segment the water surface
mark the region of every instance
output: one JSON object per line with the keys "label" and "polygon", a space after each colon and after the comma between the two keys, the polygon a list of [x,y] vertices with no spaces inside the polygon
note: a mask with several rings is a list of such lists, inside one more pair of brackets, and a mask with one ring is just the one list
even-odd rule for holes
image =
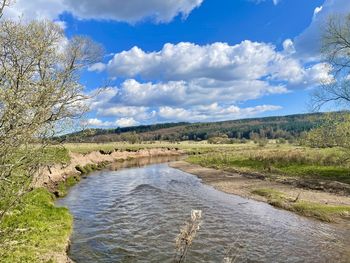
{"label": "water surface", "polygon": [[[74,232],[71,239],[70,257],[78,263],[115,262],[172,262],[174,254],[174,240],[185,220],[189,218],[191,209],[201,209],[203,214],[202,226],[188,255],[188,262],[222,262],[226,252],[230,249],[230,253],[240,255],[235,262],[349,262],[347,253],[349,249],[350,231],[298,216],[292,213],[274,208],[267,204],[223,193],[203,184],[197,177],[169,167],[164,163],[142,167],[126,168],[120,170],[96,172],[83,180],[71,189],[68,196],[58,201],[59,205],[67,206],[74,216]],[[145,160],[135,164],[142,166],[150,160]]]}

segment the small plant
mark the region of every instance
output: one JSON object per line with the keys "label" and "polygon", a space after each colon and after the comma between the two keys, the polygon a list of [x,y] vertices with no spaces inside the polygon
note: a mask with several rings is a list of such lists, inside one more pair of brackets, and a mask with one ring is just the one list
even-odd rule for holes
{"label": "small plant", "polygon": [[178,263],[185,262],[188,251],[197,233],[197,232],[200,228],[201,223],[202,211],[200,210],[192,210],[191,213],[191,219],[180,229],[180,233],[177,237],[175,242],[176,246],[176,254],[174,260],[174,262]]}

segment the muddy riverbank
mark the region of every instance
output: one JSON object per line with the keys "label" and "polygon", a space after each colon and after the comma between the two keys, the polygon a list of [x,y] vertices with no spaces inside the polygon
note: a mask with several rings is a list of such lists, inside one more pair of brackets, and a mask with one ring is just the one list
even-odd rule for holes
{"label": "muddy riverbank", "polygon": [[[256,194],[257,190],[264,189],[269,189],[283,194],[287,200],[302,200],[306,202],[314,203],[322,205],[343,206],[350,206],[350,196],[340,195],[323,191],[312,190],[293,186],[272,181],[255,178],[247,175],[237,173],[233,173],[204,167],[183,161],[170,163],[170,166],[188,173],[194,174],[203,180],[203,182],[214,187],[216,189],[231,194],[239,195],[239,196],[269,203],[270,199],[268,197]],[[348,225],[350,225],[350,214],[345,214],[340,216],[336,216],[333,221]],[[280,208],[284,208],[282,205]]]}

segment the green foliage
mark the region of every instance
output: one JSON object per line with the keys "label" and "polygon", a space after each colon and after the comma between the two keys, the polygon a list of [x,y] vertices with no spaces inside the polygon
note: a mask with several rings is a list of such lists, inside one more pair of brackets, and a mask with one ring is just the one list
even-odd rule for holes
{"label": "green foliage", "polygon": [[330,147],[340,147],[350,149],[350,114],[346,112],[341,114],[330,114],[326,115],[325,121],[318,127],[313,129],[308,133],[306,135],[302,142],[304,144],[311,147],[325,148]]}
{"label": "green foliage", "polygon": [[44,148],[42,154],[40,155],[41,157],[41,161],[39,162],[43,165],[55,164],[60,163],[66,164],[69,163],[70,159],[69,152],[65,147],[59,146],[49,146],[51,147]]}
{"label": "green foliage", "polygon": [[24,196],[22,205],[13,210],[11,214],[6,215],[0,225],[0,229],[2,233],[0,236],[0,254],[1,262],[7,263],[38,262],[56,262],[55,257],[58,254],[64,255],[67,242],[71,233],[73,220],[67,208],[55,207],[53,202],[55,197],[45,189],[37,189]]}

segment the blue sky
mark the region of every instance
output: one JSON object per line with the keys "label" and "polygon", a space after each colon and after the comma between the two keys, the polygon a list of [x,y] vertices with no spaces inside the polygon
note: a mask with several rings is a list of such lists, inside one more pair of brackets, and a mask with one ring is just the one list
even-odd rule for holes
{"label": "blue sky", "polygon": [[168,122],[188,121],[192,122],[216,121],[250,117],[292,114],[307,112],[310,92],[321,82],[332,80],[330,69],[319,57],[320,31],[328,16],[334,14],[345,14],[350,12],[350,1],[346,0],[183,0],[109,0],[93,1],[53,0],[42,5],[42,0],[18,0],[11,10],[5,15],[12,17],[22,16],[22,19],[43,18],[56,21],[64,27],[67,38],[76,35],[86,35],[104,46],[106,52],[104,60],[84,72],[81,81],[86,88],[85,93],[90,94],[108,82],[108,87],[89,101],[91,109],[87,116],[86,123],[91,127],[111,127]]}

